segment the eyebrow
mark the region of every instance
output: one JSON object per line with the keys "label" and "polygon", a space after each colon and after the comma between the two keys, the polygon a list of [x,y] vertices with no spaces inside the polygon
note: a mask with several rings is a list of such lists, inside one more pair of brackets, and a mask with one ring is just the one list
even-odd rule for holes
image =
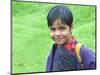
{"label": "eyebrow", "polygon": [[[66,26],[64,25],[60,26],[57,28],[66,28]],[[51,26],[50,28],[56,28],[52,26]]]}
{"label": "eyebrow", "polygon": [[59,26],[59,28],[66,28],[66,26],[64,24],[63,26]]}

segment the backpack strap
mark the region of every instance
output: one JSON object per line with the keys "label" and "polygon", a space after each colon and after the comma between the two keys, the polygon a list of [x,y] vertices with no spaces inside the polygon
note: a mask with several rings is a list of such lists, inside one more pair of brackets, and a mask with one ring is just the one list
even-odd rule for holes
{"label": "backpack strap", "polygon": [[77,44],[76,45],[75,50],[78,61],[79,62],[82,69],[83,69],[83,66],[81,57],[80,53],[80,49],[82,46],[83,45],[79,43]]}

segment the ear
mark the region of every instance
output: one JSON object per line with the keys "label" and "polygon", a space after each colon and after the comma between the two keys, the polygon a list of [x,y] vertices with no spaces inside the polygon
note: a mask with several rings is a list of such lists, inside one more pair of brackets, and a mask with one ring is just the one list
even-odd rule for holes
{"label": "ear", "polygon": [[71,33],[73,30],[73,25],[71,28]]}
{"label": "ear", "polygon": [[73,25],[71,25],[70,29],[71,35],[73,30]]}

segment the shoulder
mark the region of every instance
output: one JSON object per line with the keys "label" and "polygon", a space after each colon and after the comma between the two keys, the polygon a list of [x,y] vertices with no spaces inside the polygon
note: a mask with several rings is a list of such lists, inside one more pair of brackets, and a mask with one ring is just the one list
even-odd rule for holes
{"label": "shoulder", "polygon": [[52,57],[54,55],[56,48],[55,44],[53,44],[49,50],[48,54],[48,58]]}
{"label": "shoulder", "polygon": [[95,54],[92,49],[84,45],[83,44],[80,50],[81,55],[84,56],[95,56]]}

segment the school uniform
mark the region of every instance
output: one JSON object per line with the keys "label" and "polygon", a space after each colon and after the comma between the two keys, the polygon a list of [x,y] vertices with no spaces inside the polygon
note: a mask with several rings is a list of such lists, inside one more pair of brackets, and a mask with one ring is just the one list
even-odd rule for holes
{"label": "school uniform", "polygon": [[[57,47],[55,43],[53,46],[51,52],[48,57],[47,62],[46,68],[46,72],[59,71],[67,71],[78,70],[82,70],[82,67],[81,67],[79,62],[78,61],[75,51],[75,45],[78,43],[75,39],[73,43],[73,41],[71,41],[71,45],[63,45],[59,47]],[[82,61],[83,69],[84,70],[96,69],[96,59],[95,55],[94,51],[93,53],[91,49],[86,47],[86,46],[83,45],[80,49],[80,53]]]}

